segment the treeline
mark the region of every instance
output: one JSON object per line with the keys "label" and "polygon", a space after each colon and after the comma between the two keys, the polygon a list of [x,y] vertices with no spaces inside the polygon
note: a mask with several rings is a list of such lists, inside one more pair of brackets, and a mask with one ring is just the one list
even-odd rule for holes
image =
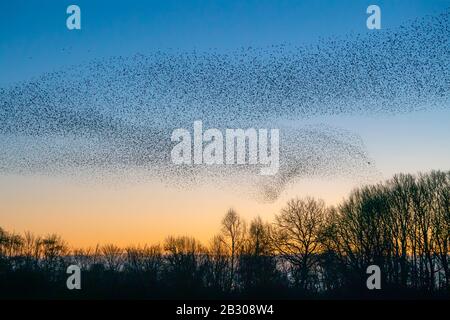
{"label": "treeline", "polygon": [[[41,237],[28,233],[20,235],[0,230],[0,298],[47,298],[270,298],[411,298],[450,297],[450,197],[450,172],[434,171],[420,175],[400,174],[383,183],[358,188],[337,206],[327,207],[323,201],[310,198],[294,199],[288,202],[271,224],[258,217],[247,224],[233,209],[228,211],[222,221],[220,231],[207,246],[190,237],[168,237],[162,245],[120,248],[112,244],[90,249],[69,249],[66,243],[56,235]],[[70,291],[66,288],[66,268],[72,264],[80,265],[82,272],[82,289]],[[366,286],[366,268],[374,264],[381,268],[382,290],[368,290]]]}

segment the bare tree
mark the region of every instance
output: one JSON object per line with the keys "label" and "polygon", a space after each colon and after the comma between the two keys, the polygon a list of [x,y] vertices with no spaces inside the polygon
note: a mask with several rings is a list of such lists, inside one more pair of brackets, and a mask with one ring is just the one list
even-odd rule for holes
{"label": "bare tree", "polygon": [[250,222],[250,226],[248,232],[248,237],[247,237],[244,250],[246,254],[255,255],[253,256],[269,255],[273,253],[273,248],[270,235],[271,227],[269,223],[264,223],[259,216]]}
{"label": "bare tree", "polygon": [[432,171],[428,177],[427,181],[428,189],[432,191],[433,198],[430,209],[434,212],[432,224],[432,230],[433,238],[435,241],[435,252],[442,268],[445,278],[444,282],[447,290],[450,290],[450,268],[449,264],[450,244],[450,171],[443,173],[445,172]]}
{"label": "bare tree", "polygon": [[[412,204],[412,191],[415,187],[415,180],[412,175],[400,174],[394,176],[391,180],[387,181],[386,185],[388,189],[388,200],[390,213],[386,222],[385,226],[390,230],[392,239],[392,275],[394,283],[401,286],[406,287],[407,283],[410,265],[408,257],[410,251],[415,252],[416,243],[415,238],[411,238],[411,234],[414,233],[414,228]],[[415,265],[413,262],[412,266],[414,270]]]}
{"label": "bare tree", "polygon": [[66,242],[59,236],[55,234],[51,234],[41,239],[43,262],[45,267],[49,273],[54,274],[58,271],[63,269],[64,264],[64,258],[68,252],[68,248]]}
{"label": "bare tree", "polygon": [[203,286],[203,278],[205,257],[206,249],[195,239],[191,237],[184,236],[180,237],[168,237],[165,241],[164,248],[167,253],[166,257],[168,264],[166,271],[169,284],[176,287],[181,291],[197,288]]}
{"label": "bare tree", "polygon": [[208,256],[209,260],[209,266],[208,281],[212,287],[217,290],[224,291],[228,289],[229,275],[230,268],[228,251],[224,241],[221,235],[217,235],[213,237],[210,243]]}
{"label": "bare tree", "polygon": [[316,200],[312,198],[298,199],[289,200],[287,205],[275,219],[273,237],[273,243],[276,249],[291,265],[295,267],[294,271],[297,273],[296,280],[301,288],[307,289],[310,272],[314,265],[315,261],[315,255],[320,252],[321,245],[320,234],[324,222],[326,210],[325,203],[321,200]]}
{"label": "bare tree", "polygon": [[240,256],[239,263],[239,277],[242,288],[253,294],[263,295],[269,293],[270,288],[280,285],[281,278],[277,268],[277,260],[274,254],[271,238],[271,225],[262,221],[260,216],[251,221],[244,247]]}
{"label": "bare tree", "polygon": [[126,253],[126,265],[127,269],[136,272],[144,272],[154,274],[155,278],[159,274],[162,262],[162,248],[158,245],[151,245],[153,246],[135,247],[128,247],[125,249]]}
{"label": "bare tree", "polygon": [[42,253],[42,238],[33,234],[33,233],[29,232],[25,232],[24,237],[24,254],[27,259],[36,259],[36,260],[40,258]]}
{"label": "bare tree", "polygon": [[227,249],[230,255],[230,269],[229,288],[233,289],[235,282],[235,274],[237,262],[237,257],[243,248],[245,239],[246,229],[246,224],[233,209],[230,209],[225,216],[222,221],[222,236],[221,238]]}
{"label": "bare tree", "polygon": [[112,271],[119,271],[123,263],[124,256],[121,248],[113,244],[107,244],[101,248],[101,252],[103,257],[106,269]]}

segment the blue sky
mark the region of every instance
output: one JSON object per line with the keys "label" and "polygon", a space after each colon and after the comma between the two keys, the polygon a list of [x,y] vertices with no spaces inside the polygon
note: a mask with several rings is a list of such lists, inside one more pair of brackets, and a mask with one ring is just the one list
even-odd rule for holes
{"label": "blue sky", "polygon": [[[371,4],[379,4],[382,14],[382,28],[390,30],[415,19],[439,13],[450,7],[450,0],[418,1],[354,1],[348,0],[290,1],[249,0],[245,1],[226,0],[210,1],[205,0],[123,1],[19,1],[0,2],[0,86],[6,87],[19,81],[26,81],[47,72],[61,70],[68,66],[81,64],[92,60],[113,56],[131,56],[137,53],[149,53],[160,50],[167,51],[213,50],[223,52],[243,47],[263,48],[278,44],[306,46],[317,43],[321,38],[329,39],[362,34],[369,37],[379,31],[366,29],[366,7]],[[441,110],[431,110],[404,115],[327,117],[309,119],[304,122],[316,124],[325,123],[347,129],[360,135],[365,143],[371,156],[376,160],[380,170],[387,175],[403,170],[408,171],[428,170],[432,168],[445,169],[450,160],[449,148],[450,132],[446,119],[450,119],[449,106],[441,106]],[[66,7],[71,4],[80,5],[82,17],[82,30],[69,31],[66,27]],[[416,151],[420,144],[420,152]]]}
{"label": "blue sky", "polygon": [[[128,55],[172,48],[179,50],[208,49],[226,50],[249,46],[263,47],[283,43],[302,45],[316,42],[320,38],[355,33],[366,33],[366,7],[371,4],[378,4],[382,10],[382,28],[391,28],[399,25],[407,20],[438,12],[450,6],[450,0],[423,0],[419,1],[395,0],[386,1],[324,0],[295,1],[285,0],[217,0],[179,0],[119,1],[115,0],[63,1],[31,1],[19,0],[15,1],[1,1],[0,7],[0,82],[2,86],[69,65],[81,63],[96,58],[114,55]],[[82,14],[82,31],[68,31],[65,25],[66,9],[69,4],[79,4]]]}
{"label": "blue sky", "polygon": [[[6,87],[19,81],[25,81],[46,72],[61,70],[68,66],[80,64],[94,59],[120,55],[129,56],[139,53],[149,53],[159,50],[166,51],[213,50],[221,52],[249,46],[263,48],[276,44],[307,45],[315,44],[322,38],[330,39],[360,34],[377,33],[366,29],[366,7],[371,4],[380,5],[382,12],[382,29],[395,28],[411,20],[441,12],[450,6],[450,0],[416,1],[356,1],[346,0],[308,1],[230,0],[208,1],[204,0],[126,1],[19,1],[0,2],[0,86]],[[325,123],[344,128],[361,135],[368,149],[383,173],[387,175],[403,170],[408,171],[426,170],[430,168],[445,169],[450,160],[448,144],[450,137],[448,122],[450,115],[448,105],[439,110],[420,112],[404,115],[320,118],[307,120],[308,123]],[[82,30],[69,31],[65,25],[67,15],[65,11],[69,4],[80,5],[82,16]]]}

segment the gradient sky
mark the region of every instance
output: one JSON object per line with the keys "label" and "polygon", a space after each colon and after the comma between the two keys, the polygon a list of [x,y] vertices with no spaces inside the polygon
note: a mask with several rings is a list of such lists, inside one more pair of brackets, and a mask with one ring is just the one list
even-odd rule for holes
{"label": "gradient sky", "polygon": [[[394,28],[409,20],[441,12],[450,6],[450,1],[342,1],[230,0],[214,1],[171,0],[159,1],[90,1],[4,1],[0,2],[0,87],[7,87],[21,81],[26,81],[46,72],[59,70],[98,58],[120,55],[127,56],[159,50],[206,50],[212,48],[220,52],[248,46],[261,47],[277,44],[310,45],[324,38],[371,32],[366,29],[366,7],[371,4],[378,4],[382,10],[382,28]],[[206,242],[219,228],[220,219],[229,207],[233,207],[247,219],[259,215],[270,221],[290,197],[311,195],[323,198],[330,204],[338,203],[359,182],[348,178],[301,180],[288,187],[275,203],[261,203],[231,191],[215,188],[213,184],[185,190],[172,190],[155,181],[128,183],[109,177],[103,182],[88,185],[59,176],[21,176],[0,174],[0,225],[8,230],[19,232],[30,230],[40,234],[58,232],[72,245],[83,246],[112,242],[124,245],[160,241],[170,234],[190,234]],[[393,173],[425,171],[432,169],[448,170],[450,161],[450,107],[444,106],[440,110],[391,115],[318,117],[305,120],[307,124],[328,124],[342,128],[360,135],[380,174],[379,179],[389,178]],[[65,24],[67,6],[72,3],[80,5],[82,14],[82,31],[67,31]]]}

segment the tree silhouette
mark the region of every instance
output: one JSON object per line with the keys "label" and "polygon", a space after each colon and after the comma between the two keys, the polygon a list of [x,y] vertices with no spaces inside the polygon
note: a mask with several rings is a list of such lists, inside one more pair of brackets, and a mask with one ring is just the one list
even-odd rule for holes
{"label": "tree silhouette", "polygon": [[[450,172],[432,171],[425,174],[399,174],[384,182],[355,189],[339,205],[327,207],[323,201],[307,197],[291,199],[270,224],[257,217],[248,224],[231,208],[221,222],[220,233],[212,238],[207,248],[191,236],[167,237],[162,245],[131,246],[124,248],[111,244],[82,249],[70,248],[59,235],[38,236],[26,231],[23,235],[8,232],[0,227],[0,298],[199,298],[240,297],[253,298],[356,297],[413,298],[450,297],[449,248],[450,244]],[[66,269],[72,263],[82,268],[83,288],[80,292],[70,291],[65,287]],[[377,264],[382,272],[382,290],[376,295],[368,291],[365,283],[367,278],[366,269],[371,264]]]}
{"label": "tree silhouette", "polygon": [[236,283],[235,274],[237,258],[243,248],[245,239],[246,227],[245,223],[233,209],[230,209],[225,216],[222,221],[222,230],[221,239],[225,245],[230,255],[230,263],[229,270],[230,268],[228,283],[228,287],[230,290],[233,289]]}
{"label": "tree silhouette", "polygon": [[273,237],[273,244],[278,252],[292,267],[292,272],[295,282],[303,289],[307,291],[312,269],[316,261],[316,255],[320,250],[321,245],[320,236],[321,229],[325,218],[326,208],[323,201],[310,198],[304,199],[296,199],[289,201],[287,205],[275,219]]}

